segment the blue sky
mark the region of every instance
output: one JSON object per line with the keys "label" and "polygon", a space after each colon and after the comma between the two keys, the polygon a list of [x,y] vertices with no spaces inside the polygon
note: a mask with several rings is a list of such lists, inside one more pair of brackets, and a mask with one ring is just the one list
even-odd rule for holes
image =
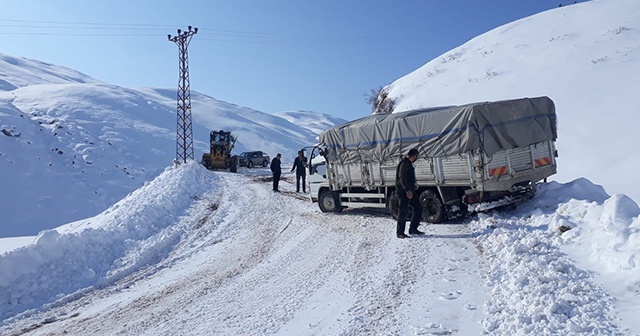
{"label": "blue sky", "polygon": [[364,95],[411,72],[432,59],[487,31],[509,22],[557,7],[562,2],[543,0],[510,1],[506,0],[483,1],[471,0],[429,1],[305,1],[168,1],[146,0],[76,1],[21,0],[4,2],[0,17],[0,52],[16,56],[22,56],[69,67],[109,83],[130,87],[178,87],[178,47],[167,39],[167,35],[191,25],[200,28],[189,48],[191,88],[218,99],[270,113],[291,110],[308,110],[327,113],[347,119],[356,119],[371,112]]}

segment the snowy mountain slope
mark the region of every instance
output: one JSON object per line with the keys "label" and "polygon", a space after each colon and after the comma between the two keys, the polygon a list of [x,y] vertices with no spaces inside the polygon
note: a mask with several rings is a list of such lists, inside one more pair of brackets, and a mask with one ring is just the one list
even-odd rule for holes
{"label": "snowy mountain slope", "polygon": [[431,61],[415,71],[393,82],[389,87],[389,97],[397,99],[396,111],[425,107],[455,105],[473,102],[546,95],[555,100],[559,125],[557,146],[559,151],[557,180],[566,182],[582,176],[604,186],[609,193],[624,193],[640,201],[640,183],[635,170],[640,164],[640,157],[635,140],[636,126],[640,121],[640,115],[634,112],[637,84],[640,80],[640,2],[633,0],[595,0],[554,9],[504,25],[477,37]]}
{"label": "snowy mountain slope", "polygon": [[3,235],[32,235],[44,228],[48,219],[55,219],[53,227],[74,220],[91,216],[104,209],[161,172],[174,154],[174,133],[160,125],[174,123],[171,113],[152,115],[153,108],[142,109],[149,104],[146,99],[133,91],[107,85],[77,84],[43,84],[23,87],[9,92],[0,93],[0,99],[10,105],[12,113],[5,113],[2,118],[2,128],[10,128],[20,136],[0,138],[1,148],[0,172],[5,176],[14,176],[3,183],[12,191],[3,198],[0,211],[10,214],[4,218]]}
{"label": "snowy mountain slope", "polygon": [[[95,215],[156,176],[175,159],[176,99],[175,89],[130,89],[107,84],[68,69],[30,60],[1,55],[0,70],[6,84],[0,92],[0,172],[5,178],[1,181],[7,192],[0,203],[0,211],[5,215],[1,224],[0,237],[37,234],[40,230],[55,227],[64,223]],[[209,130],[218,129],[231,130],[239,138],[234,153],[250,150],[263,150],[272,155],[281,152],[285,161],[293,160],[298,149],[315,143],[315,134],[284,119],[258,111],[223,102],[193,91],[192,98],[194,145],[194,156],[197,161],[208,148]]]}
{"label": "snowy mountain slope", "polygon": [[[577,334],[640,335],[640,325],[631,313],[640,307],[638,265],[618,263],[625,252],[640,256],[640,242],[630,238],[622,245],[598,246],[611,236],[631,238],[640,231],[640,209],[604,192],[584,178],[564,185],[553,182],[541,185],[539,194],[529,204],[513,212],[480,215],[465,222],[426,226],[427,237],[402,240],[394,238],[394,222],[387,214],[349,210],[339,214],[324,214],[294,191],[291,177],[282,182],[283,193],[274,195],[265,177],[225,173],[211,173],[194,164],[168,170],[100,215],[41,233],[33,244],[0,256],[0,296],[0,333],[8,335],[83,334],[217,334],[252,335],[256,334],[301,335],[371,334],[466,335]],[[594,266],[604,279],[623,271],[618,279],[603,283],[592,273]],[[598,223],[607,216],[617,227],[605,229]],[[561,225],[573,228],[560,235]],[[580,268],[574,260],[593,269]],[[606,290],[615,283],[617,290]]]}
{"label": "snowy mountain slope", "polygon": [[287,120],[304,128],[314,134],[318,134],[336,125],[346,124],[347,120],[333,116],[328,114],[309,111],[283,111],[274,113],[277,116]]}
{"label": "snowy mountain slope", "polygon": [[[262,150],[274,156],[277,152],[282,153],[285,160],[293,160],[298,149],[313,144],[315,134],[300,126],[296,119],[289,120],[249,108],[221,101],[197,92],[192,92],[192,112],[195,123],[206,126],[207,129],[214,130],[222,129],[231,130],[238,137],[237,146],[237,152],[256,150]],[[175,109],[175,91],[164,89],[138,89],[148,94],[168,108]],[[318,119],[324,118],[322,114],[316,113]],[[203,151],[207,148],[203,147]]]}
{"label": "snowy mountain slope", "polygon": [[9,91],[21,87],[37,84],[55,84],[78,83],[89,83],[98,84],[102,82],[79,72],[65,67],[50,64],[36,60],[29,59],[21,57],[15,57],[0,53],[0,91]]}

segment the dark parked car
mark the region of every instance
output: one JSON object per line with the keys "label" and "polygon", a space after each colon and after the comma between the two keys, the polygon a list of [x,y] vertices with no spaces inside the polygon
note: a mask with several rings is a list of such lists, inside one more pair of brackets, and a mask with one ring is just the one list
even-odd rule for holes
{"label": "dark parked car", "polygon": [[261,151],[253,151],[249,152],[244,152],[239,155],[239,166],[251,168],[257,166],[267,167],[270,163],[270,157],[265,153]]}

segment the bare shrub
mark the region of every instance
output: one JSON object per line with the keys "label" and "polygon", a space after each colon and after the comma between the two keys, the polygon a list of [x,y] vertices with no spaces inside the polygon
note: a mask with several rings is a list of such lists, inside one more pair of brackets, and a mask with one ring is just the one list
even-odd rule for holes
{"label": "bare shrub", "polygon": [[394,99],[388,97],[388,91],[387,87],[381,87],[376,90],[372,89],[369,94],[365,94],[365,100],[372,108],[372,114],[388,114],[392,113],[396,103]]}

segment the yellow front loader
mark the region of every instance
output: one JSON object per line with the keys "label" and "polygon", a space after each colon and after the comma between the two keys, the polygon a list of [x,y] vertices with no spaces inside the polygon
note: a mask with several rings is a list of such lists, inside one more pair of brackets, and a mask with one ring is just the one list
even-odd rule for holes
{"label": "yellow front loader", "polygon": [[209,153],[203,153],[201,163],[209,170],[228,170],[235,173],[238,169],[238,159],[237,155],[232,155],[231,152],[234,147],[237,138],[235,137],[228,131],[219,130],[219,131],[210,131],[210,148]]}

